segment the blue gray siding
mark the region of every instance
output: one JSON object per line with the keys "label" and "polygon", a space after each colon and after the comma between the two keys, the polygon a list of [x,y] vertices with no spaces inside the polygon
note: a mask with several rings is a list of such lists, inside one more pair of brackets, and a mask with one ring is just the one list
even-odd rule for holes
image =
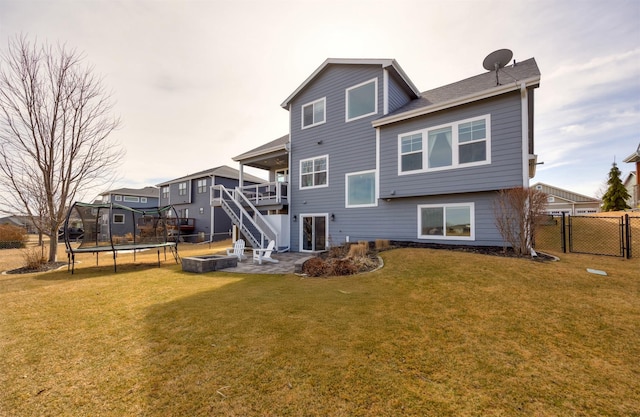
{"label": "blue gray siding", "polygon": [[[317,77],[291,104],[291,146],[292,164],[290,168],[291,194],[289,213],[296,216],[302,213],[333,213],[345,208],[345,173],[376,169],[375,129],[371,128],[371,122],[382,115],[382,68],[373,66],[348,65],[330,67]],[[378,114],[345,123],[345,89],[374,78],[378,78]],[[328,187],[308,189],[300,189],[300,160],[316,157],[328,154]],[[301,105],[326,96],[326,123],[310,128],[301,130]],[[291,242],[293,250],[298,250],[300,220],[292,223],[291,234]]]}
{"label": "blue gray siding", "polygon": [[[387,126],[381,128],[380,153],[380,197],[384,198],[395,191],[395,196],[435,195],[494,190],[522,186],[522,139],[520,115],[520,100],[517,92],[509,95],[483,101],[457,109],[438,113]],[[398,175],[398,135],[421,129],[446,124],[487,114],[491,115],[491,164],[429,172]]]}
{"label": "blue gray siding", "polygon": [[389,113],[391,113],[407,104],[411,99],[407,93],[406,89],[402,88],[397,79],[392,76],[388,76],[388,91]]}

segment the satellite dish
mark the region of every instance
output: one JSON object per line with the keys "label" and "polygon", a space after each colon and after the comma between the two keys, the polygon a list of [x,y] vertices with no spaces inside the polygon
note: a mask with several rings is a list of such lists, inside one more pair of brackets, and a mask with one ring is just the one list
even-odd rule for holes
{"label": "satellite dish", "polygon": [[501,49],[495,51],[491,53],[484,59],[483,64],[484,68],[489,71],[496,70],[496,71],[500,68],[502,68],[512,60],[513,54],[511,50],[507,49]]}
{"label": "satellite dish", "polygon": [[513,54],[511,50],[507,49],[501,49],[495,51],[491,53],[485,58],[483,62],[483,66],[486,70],[491,71],[495,70],[496,76],[496,85],[500,85],[499,80],[498,71],[511,61]]}

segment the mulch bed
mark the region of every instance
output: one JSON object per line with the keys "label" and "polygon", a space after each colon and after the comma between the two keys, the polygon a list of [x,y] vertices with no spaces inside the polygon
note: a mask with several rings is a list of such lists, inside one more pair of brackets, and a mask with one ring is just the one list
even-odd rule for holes
{"label": "mulch bed", "polygon": [[57,269],[68,264],[65,262],[49,262],[43,264],[36,268],[23,267],[7,271],[6,270],[6,274],[25,274],[34,273],[45,272]]}

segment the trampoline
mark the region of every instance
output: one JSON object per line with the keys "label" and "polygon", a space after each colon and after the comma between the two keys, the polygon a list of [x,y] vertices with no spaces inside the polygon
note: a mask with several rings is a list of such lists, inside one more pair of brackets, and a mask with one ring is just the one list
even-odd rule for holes
{"label": "trampoline", "polygon": [[[74,273],[75,255],[82,253],[91,253],[96,255],[96,266],[100,252],[111,252],[113,256],[114,272],[117,272],[117,254],[124,251],[133,252],[135,262],[137,252],[149,249],[156,249],[158,254],[158,266],[160,266],[160,250],[164,251],[165,260],[167,259],[166,252],[168,248],[176,261],[179,264],[178,243],[180,236],[180,231],[177,225],[177,214],[173,206],[134,208],[114,203],[89,203],[75,202],[68,211],[64,225],[64,239],[68,261],[68,270]],[[73,240],[70,231],[80,229],[84,234]]]}

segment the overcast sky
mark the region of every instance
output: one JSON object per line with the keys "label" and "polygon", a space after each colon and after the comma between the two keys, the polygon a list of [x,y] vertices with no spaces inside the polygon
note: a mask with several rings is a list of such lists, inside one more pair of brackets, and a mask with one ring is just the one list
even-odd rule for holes
{"label": "overcast sky", "polygon": [[236,167],[232,157],[288,133],[288,112],[279,106],[326,58],[395,58],[421,92],[485,72],[481,63],[488,53],[501,48],[511,49],[517,61],[535,57],[543,76],[535,97],[535,150],[542,162],[532,183],[540,181],[587,195],[598,195],[615,158],[625,177],[634,166],[621,162],[640,144],[640,0],[525,1],[339,0],[222,0],[113,1],[89,0],[61,1],[0,0],[0,49],[6,49],[8,40],[21,33],[39,41],[60,42],[83,52],[116,100],[115,113],[122,118],[122,127],[111,136],[127,149],[119,183],[113,187],[142,187],[224,164]]}

